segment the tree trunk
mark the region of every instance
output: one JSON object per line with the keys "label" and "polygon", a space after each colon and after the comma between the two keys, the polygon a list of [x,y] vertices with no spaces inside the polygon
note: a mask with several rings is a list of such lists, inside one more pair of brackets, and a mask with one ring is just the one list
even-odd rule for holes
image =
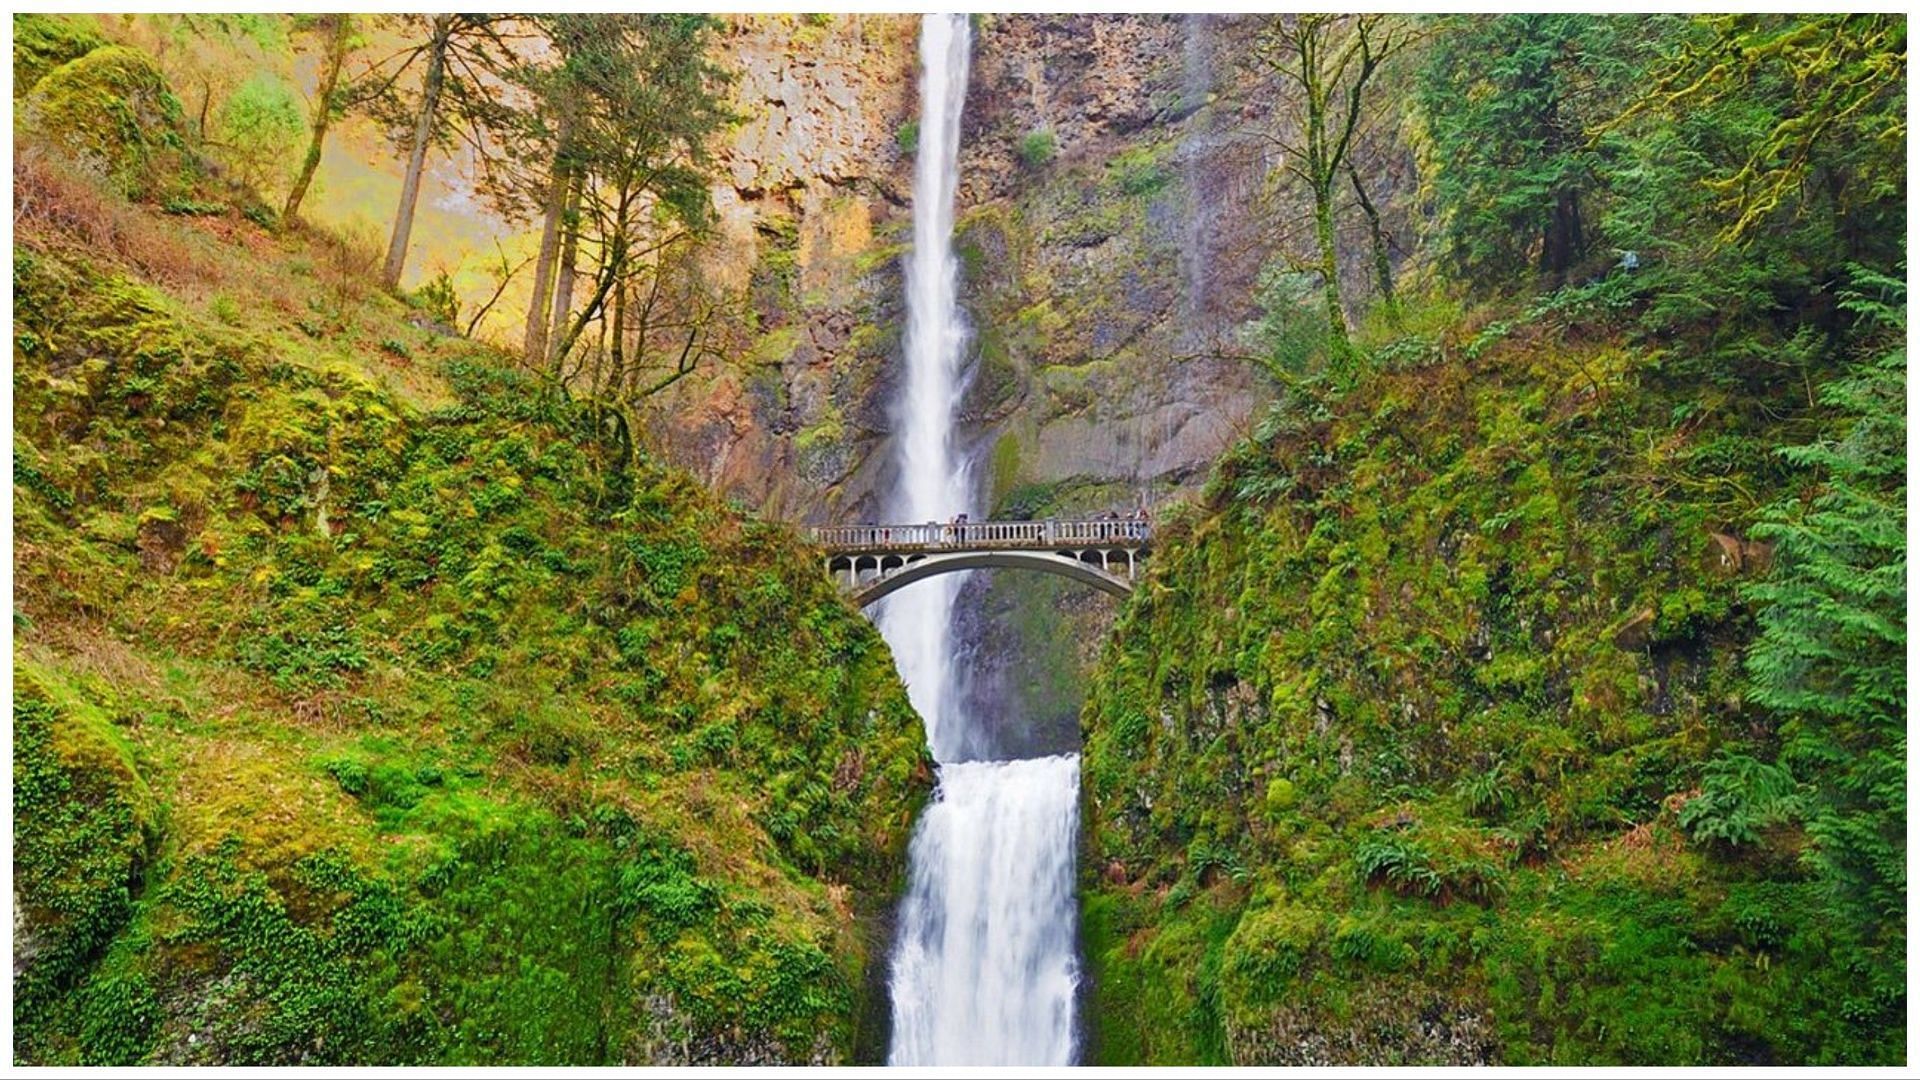
{"label": "tree trunk", "polygon": [[1541,269],[1556,284],[1564,284],[1568,272],[1580,255],[1584,243],[1577,188],[1564,186],[1555,191],[1555,201],[1543,243]]}
{"label": "tree trunk", "polygon": [[1318,182],[1314,185],[1314,202],[1315,234],[1319,255],[1320,271],[1324,281],[1323,293],[1327,312],[1330,351],[1335,362],[1344,363],[1351,355],[1351,343],[1341,291],[1333,214],[1333,178],[1329,175],[1324,183]]}
{"label": "tree trunk", "polygon": [[553,349],[554,357],[553,364],[557,371],[589,321],[602,311],[611,291],[625,272],[628,256],[624,233],[616,233],[609,244],[603,261],[596,275],[596,289],[581,313],[568,324],[563,322],[556,328]]}
{"label": "tree trunk", "polygon": [[617,396],[622,392],[625,379],[625,343],[627,298],[630,286],[624,279],[614,288],[613,301],[610,369],[608,378],[609,396]]}
{"label": "tree trunk", "polygon": [[1379,212],[1367,193],[1356,168],[1350,157],[1347,167],[1348,175],[1369,228],[1376,285],[1390,325],[1399,326],[1399,316],[1388,247]]}
{"label": "tree trunk", "polygon": [[389,289],[398,288],[404,265],[428,147],[431,141],[437,109],[445,78],[445,63],[453,16],[442,14],[434,17],[432,38],[420,109],[413,134],[411,150],[391,239],[383,270],[383,282]]}
{"label": "tree trunk", "polygon": [[532,297],[529,306],[525,329],[524,354],[527,364],[545,368],[549,337],[550,301],[555,265],[559,249],[561,223],[570,186],[570,178],[563,153],[556,163],[545,204],[542,236],[536,265]]}
{"label": "tree trunk", "polygon": [[321,73],[317,103],[311,123],[310,141],[300,171],[284,205],[281,216],[284,223],[297,221],[300,207],[322,158],[323,145],[335,107],[335,99],[351,33],[352,15],[343,13],[334,15],[329,37],[325,64]]}
{"label": "tree trunk", "polygon": [[571,345],[566,333],[576,280],[580,229],[579,215],[581,198],[580,184],[576,181],[570,185],[561,225],[563,238],[552,305],[550,339],[557,353],[548,360],[557,367],[565,359],[563,350]]}

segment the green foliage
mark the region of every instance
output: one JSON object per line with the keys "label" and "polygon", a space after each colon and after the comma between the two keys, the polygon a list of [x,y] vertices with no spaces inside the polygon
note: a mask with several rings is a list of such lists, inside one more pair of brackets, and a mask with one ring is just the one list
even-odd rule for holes
{"label": "green foliage", "polygon": [[[1663,16],[1638,21],[1576,14],[1443,17],[1420,83],[1419,103],[1432,138],[1432,188],[1456,271],[1480,286],[1504,286],[1526,281],[1530,270],[1591,290],[1632,251],[1641,280],[1605,282],[1600,298],[1623,310],[1645,304],[1644,322],[1668,328],[1726,309],[1797,296],[1853,259],[1885,266],[1898,256],[1894,224],[1905,219],[1896,176],[1902,176],[1904,20],[1872,15]],[[1833,177],[1835,185],[1802,182],[1813,173]]]}
{"label": "green foliage", "polygon": [[919,135],[919,124],[917,120],[910,120],[897,127],[895,134],[895,142],[900,154],[910,156],[917,152]]}
{"label": "green foliage", "polygon": [[1733,844],[1753,844],[1759,842],[1762,829],[1791,820],[1797,808],[1796,791],[1792,776],[1780,767],[1763,763],[1744,755],[1722,753],[1704,768],[1701,793],[1681,807],[1679,822],[1696,841],[1718,840]]}
{"label": "green foliage", "polygon": [[1115,156],[1109,163],[1108,168],[1111,179],[1121,193],[1130,198],[1148,198],[1158,194],[1172,181],[1172,174],[1162,161],[1169,147],[1163,145],[1141,147],[1125,151]]}
{"label": "green foliage", "polygon": [[279,180],[307,128],[302,105],[294,88],[270,73],[260,71],[236,88],[221,106],[212,135],[216,149],[241,183],[259,189]]}
{"label": "green foliage", "polygon": [[108,44],[105,38],[82,17],[33,13],[20,13],[13,16],[13,54],[14,96],[17,100],[29,93],[48,72]]}
{"label": "green foliage", "polygon": [[1755,131],[1730,161],[1706,181],[1729,220],[1720,236],[1735,243],[1754,236],[1772,219],[1811,210],[1804,192],[1809,175],[1826,169],[1842,173],[1867,194],[1856,205],[1895,195],[1904,183],[1905,19],[1891,14],[1827,13],[1786,17],[1758,15],[1705,17],[1687,47],[1665,57],[1636,108],[1742,117]]}
{"label": "green foliage", "polygon": [[1449,17],[1443,23],[1420,84],[1420,102],[1431,129],[1436,155],[1448,165],[1435,173],[1435,196],[1453,260],[1467,279],[1490,284],[1520,279],[1530,267],[1561,278],[1588,249],[1593,179],[1605,149],[1591,145],[1583,134],[1619,97],[1641,29],[1639,22],[1587,15],[1511,14]]}
{"label": "green foliage", "polygon": [[1387,885],[1401,894],[1443,901],[1456,897],[1484,901],[1500,892],[1504,884],[1499,867],[1477,851],[1438,853],[1418,837],[1385,832],[1366,837],[1356,846],[1352,858],[1358,874],[1367,882]]}
{"label": "green foliage", "polygon": [[16,904],[14,1022],[26,1046],[41,1045],[41,1026],[60,1004],[60,996],[76,987],[131,917],[148,865],[152,813],[146,788],[104,720],[75,701],[58,703],[25,669],[16,673],[13,764],[14,882]]}
{"label": "green foliage", "polygon": [[1257,357],[1275,382],[1288,387],[1321,371],[1327,358],[1328,322],[1325,306],[1318,302],[1318,289],[1313,275],[1292,270],[1282,263],[1272,263],[1263,269],[1255,290],[1261,316],[1251,329]]}
{"label": "green foliage", "polygon": [[212,855],[191,859],[167,888],[161,903],[176,912],[181,924],[162,938],[167,945],[211,947],[232,987],[230,1000],[212,1002],[205,1019],[220,1060],[252,1065],[289,1065],[318,1060],[374,1061],[391,1059],[382,1002],[364,991],[365,966],[375,960],[374,950],[419,932],[406,923],[394,892],[370,882],[339,857],[323,854],[309,857],[293,866],[286,887],[310,896],[323,913],[314,925],[290,912],[287,897],[271,886],[265,874],[243,870],[236,862],[240,844],[230,841]]}
{"label": "green foliage", "polygon": [[443,269],[417,287],[409,297],[409,301],[431,319],[443,327],[454,328],[460,324],[460,301],[451,278],[447,271]]}
{"label": "green foliage", "polygon": [[[1783,719],[1781,760],[1815,788],[1806,816],[1814,860],[1871,938],[1904,938],[1906,783],[1906,408],[1904,348],[1897,345],[1822,389],[1822,400],[1843,417],[1833,438],[1781,451],[1798,466],[1823,473],[1824,487],[1811,499],[1775,503],[1758,533],[1775,543],[1774,575],[1747,590],[1748,599],[1766,605],[1759,615],[1761,631],[1747,658],[1757,700]],[[1896,342],[1905,334],[1904,285],[1895,278],[1861,275],[1879,294],[1853,297],[1849,306]]]}
{"label": "green foliage", "polygon": [[1043,128],[1028,132],[1018,140],[1015,147],[1016,155],[1026,168],[1036,170],[1043,168],[1055,158],[1058,149],[1056,137],[1051,130]]}

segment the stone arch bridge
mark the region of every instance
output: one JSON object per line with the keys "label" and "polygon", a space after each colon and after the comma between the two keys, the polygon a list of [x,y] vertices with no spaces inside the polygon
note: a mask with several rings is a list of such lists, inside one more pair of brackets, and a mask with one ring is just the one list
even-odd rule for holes
{"label": "stone arch bridge", "polygon": [[907,585],[943,573],[986,568],[1026,569],[1063,576],[1120,597],[1129,594],[1151,544],[1151,525],[1146,519],[903,524],[818,527],[811,529],[812,539],[825,551],[827,567],[858,606],[866,606]]}

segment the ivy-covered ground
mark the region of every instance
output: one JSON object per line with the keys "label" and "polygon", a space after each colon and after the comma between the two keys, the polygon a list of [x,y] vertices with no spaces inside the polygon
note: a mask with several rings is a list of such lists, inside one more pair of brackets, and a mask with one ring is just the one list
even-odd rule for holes
{"label": "ivy-covered ground", "polygon": [[[140,54],[84,42],[81,57],[30,56],[48,68],[18,113],[14,344],[16,1061],[37,1064],[547,1063],[836,1061],[873,1053],[867,980],[875,916],[890,899],[927,772],[922,735],[881,641],[785,529],[748,519],[665,466],[619,462],[585,416],[493,355],[369,286],[370,259],[317,234],[274,231],[270,213],[200,172],[168,130],[179,103],[154,95]],[[60,146],[34,118],[60,114],[66,85],[148,95],[91,149]]]}

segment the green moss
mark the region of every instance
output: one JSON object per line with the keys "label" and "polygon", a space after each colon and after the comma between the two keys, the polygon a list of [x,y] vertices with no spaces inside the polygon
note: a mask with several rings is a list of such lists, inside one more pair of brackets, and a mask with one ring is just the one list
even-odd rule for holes
{"label": "green moss", "polygon": [[1011,432],[1004,432],[996,439],[991,456],[991,479],[990,496],[998,507],[1004,502],[1008,494],[1014,490],[1020,479],[1022,458],[1020,437]]}
{"label": "green moss", "polygon": [[[13,792],[16,926],[15,1024],[32,1056],[66,1056],[62,1039],[47,1029],[48,1018],[61,1012],[61,997],[84,983],[89,970],[131,919],[159,835],[154,801],[124,742],[102,711],[73,690],[33,666],[19,665],[15,675]],[[82,1060],[99,1056],[83,1047]]]}
{"label": "green moss", "polygon": [[49,72],[108,44],[105,38],[82,17],[29,13],[13,15],[14,44],[13,63],[15,99],[23,97]]}
{"label": "green moss", "polygon": [[[22,576],[22,646],[43,660],[50,714],[23,696],[15,762],[52,780],[15,785],[24,798],[63,782],[103,793],[59,814],[18,803],[20,851],[44,853],[47,925],[82,927],[16,1016],[22,1059],[37,1062],[670,1062],[688,1054],[843,1059],[852,1052],[868,952],[857,922],[889,900],[926,773],[923,737],[879,640],[784,528],[741,518],[681,474],[649,462],[620,462],[580,415],[472,345],[414,357],[441,370],[448,406],[422,411],[377,380],[379,327],[340,352],[263,318],[242,331],[194,305],[63,256],[28,260],[17,281],[17,401],[34,415],[15,435],[37,483],[20,485],[16,535],[47,555]],[[114,702],[87,731],[137,721],[139,766],[42,766],[36,723],[59,735],[94,700]],[[128,854],[150,821],[166,806],[167,859]],[[179,565],[165,574],[141,565],[147,534],[171,536]]]}
{"label": "green moss", "polygon": [[1162,162],[1176,146],[1173,142],[1138,146],[1127,149],[1116,155],[1107,164],[1106,182],[1124,196],[1135,199],[1149,198],[1156,195],[1169,184],[1173,176]]}
{"label": "green moss", "polygon": [[156,61],[138,50],[123,46],[107,46],[94,49],[50,71],[39,80],[22,104],[22,125],[39,138],[84,161],[97,161],[105,173],[129,193],[141,197],[175,181],[182,165],[182,111]]}
{"label": "green moss", "polygon": [[800,430],[794,437],[795,450],[804,454],[832,444],[838,443],[845,435],[844,421],[837,411],[829,411],[816,423]]}
{"label": "green moss", "polygon": [[1057,153],[1057,141],[1053,131],[1046,129],[1039,129],[1026,133],[1016,144],[1016,155],[1024,166],[1031,170],[1036,170],[1042,168],[1053,160]]}
{"label": "green moss", "polygon": [[[1901,1032],[1886,967],[1857,926],[1810,916],[1796,940],[1774,913],[1817,902],[1773,772],[1731,790],[1714,748],[1771,738],[1744,701],[1741,650],[1753,631],[1733,577],[1708,568],[1715,532],[1746,533],[1751,519],[1729,518],[1722,481],[1752,492],[1747,511],[1795,483],[1776,462],[1715,456],[1700,483],[1672,456],[1673,485],[1628,485],[1650,446],[1749,439],[1765,411],[1728,408],[1707,432],[1674,409],[1695,391],[1614,338],[1540,350],[1520,331],[1466,363],[1411,362],[1339,392],[1277,408],[1218,468],[1199,504],[1172,517],[1098,667],[1084,714],[1089,946],[1101,1062],[1206,1061],[1223,1045],[1234,1062],[1623,1064],[1897,1060]],[[1214,927],[1231,915],[1212,1007],[1202,992]],[[1767,898],[1745,914],[1752,938],[1729,929],[1726,897],[1750,889]],[[1620,633],[1642,611],[1640,636]]]}

